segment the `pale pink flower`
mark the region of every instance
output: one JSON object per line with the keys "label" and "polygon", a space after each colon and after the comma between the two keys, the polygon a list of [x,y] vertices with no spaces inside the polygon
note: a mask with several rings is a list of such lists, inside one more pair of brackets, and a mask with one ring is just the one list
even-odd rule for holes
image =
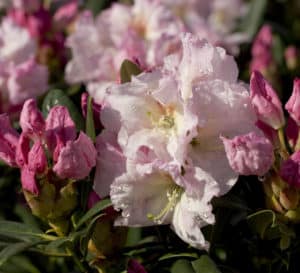
{"label": "pale pink flower", "polygon": [[0,28],[0,62],[2,67],[0,73],[1,101],[1,111],[10,111],[23,103],[26,99],[36,97],[47,91],[48,73],[47,67],[36,63],[35,58],[37,51],[37,42],[31,38],[29,32],[24,28],[17,25],[11,18],[5,17],[2,21]]}
{"label": "pale pink flower", "polygon": [[20,104],[28,98],[32,97],[36,97],[44,93],[48,88],[48,70],[46,66],[35,63],[37,62],[32,58],[12,69],[9,77],[7,81],[7,86],[9,93],[9,101],[13,104]]}
{"label": "pale pink flower", "polygon": [[246,135],[237,136],[232,139],[230,139],[223,137],[222,138],[229,163],[233,170],[239,174],[244,175],[256,175],[261,176],[268,172],[272,165],[274,160],[273,146],[267,138],[258,135],[254,133],[250,133]]}
{"label": "pale pink flower", "polygon": [[250,88],[251,102],[257,114],[258,119],[264,122],[273,128],[277,130],[283,126],[285,122],[281,102],[278,97],[276,93],[271,86],[258,71],[254,71],[251,75],[250,84]]}
{"label": "pale pink flower", "polygon": [[8,117],[7,114],[1,114],[0,117],[0,159],[4,161],[6,163],[11,166],[16,166],[15,155],[16,157],[16,150],[18,143],[19,136],[16,130],[12,128]]}
{"label": "pale pink flower", "polygon": [[86,11],[78,18],[75,27],[75,32],[67,38],[67,46],[72,49],[73,57],[66,67],[66,80],[71,83],[82,82],[86,83],[89,92],[99,104],[103,99],[102,95],[106,87],[119,79],[119,73],[120,67],[125,58],[138,63],[143,69],[151,68],[153,66],[162,64],[162,58],[166,55],[176,52],[180,49],[178,35],[183,29],[182,24],[173,16],[169,10],[157,1],[145,0],[136,0],[133,6],[116,3],[112,5],[109,9],[105,10],[94,20],[91,14]]}
{"label": "pale pink flower", "polygon": [[[121,216],[115,223],[120,225],[141,226],[159,224],[171,224],[177,234],[186,242],[197,248],[208,248],[207,244],[200,228],[215,221],[210,202],[212,198],[226,193],[236,182],[238,175],[230,167],[220,135],[232,137],[254,131],[256,118],[250,102],[249,93],[242,84],[237,83],[237,73],[236,64],[224,51],[194,37],[190,33],[182,36],[182,57],[172,56],[165,58],[164,66],[133,78],[130,83],[112,86],[106,90],[101,117],[101,121],[105,129],[97,139],[98,158],[94,186],[95,191],[101,196],[105,196],[109,191],[115,209],[122,210]],[[116,172],[112,171],[115,165]]]}

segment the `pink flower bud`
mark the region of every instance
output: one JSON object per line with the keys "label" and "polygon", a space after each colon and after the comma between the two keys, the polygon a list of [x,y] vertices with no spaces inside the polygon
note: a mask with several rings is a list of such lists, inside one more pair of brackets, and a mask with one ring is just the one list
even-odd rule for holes
{"label": "pink flower bud", "polygon": [[36,11],[40,8],[41,4],[41,1],[37,0],[13,0],[12,3],[14,8],[22,10],[28,12],[32,12]]}
{"label": "pink flower bud", "polygon": [[293,92],[291,96],[285,106],[285,108],[289,113],[290,115],[294,120],[297,124],[299,127],[300,123],[300,79],[296,78],[294,81],[293,90]]}
{"label": "pink flower bud", "polygon": [[259,120],[260,120],[277,130],[283,126],[285,122],[281,103],[276,93],[271,86],[258,71],[254,71],[251,75],[250,84],[250,94],[251,102],[255,110]]}
{"label": "pink flower bud", "polygon": [[267,25],[264,25],[260,30],[255,38],[252,49],[252,55],[255,56],[260,56],[264,55],[269,52],[270,54],[270,50],[272,47],[272,42],[273,40],[272,35],[272,31],[271,26]]}
{"label": "pink flower bud", "polygon": [[89,195],[88,200],[88,201],[87,205],[88,209],[92,208],[95,204],[101,200],[97,193],[93,190],[92,190]]}
{"label": "pink flower bud", "polygon": [[273,146],[267,138],[260,136],[252,132],[246,135],[238,136],[232,139],[229,139],[222,137],[221,138],[223,142],[228,160],[231,167],[234,171],[242,175],[264,175],[270,168],[272,164],[274,159],[273,150]]}
{"label": "pink flower bud", "polygon": [[142,265],[135,260],[134,259],[130,259],[128,262],[127,272],[130,273],[146,273],[146,271]]}
{"label": "pink flower bud", "polygon": [[292,186],[299,188],[300,188],[300,151],[298,151],[296,152],[290,156],[290,158],[283,162],[280,169],[280,175],[283,180]]}
{"label": "pink flower bud", "polygon": [[0,117],[0,159],[7,163],[9,165],[15,167],[16,165],[15,158],[16,152],[16,148],[18,144],[18,140],[19,136],[16,130],[14,130],[11,126],[8,115],[6,114],[1,114]]}
{"label": "pink flower bud", "polygon": [[85,134],[82,131],[76,141],[68,141],[65,147],[62,148],[57,161],[53,168],[54,172],[56,172],[59,177],[64,178],[78,179],[82,179],[88,176],[91,170],[96,164],[96,157],[97,153],[93,143],[89,137]]}
{"label": "pink flower bud", "polygon": [[287,122],[287,126],[286,127],[285,132],[288,142],[290,146],[290,147],[294,148],[297,142],[299,134],[299,128],[295,121],[290,117],[289,117]]}
{"label": "pink flower bud", "polygon": [[16,161],[17,165],[21,168],[28,163],[28,154],[30,150],[30,140],[23,132],[20,136],[18,144],[16,150]]}
{"label": "pink flower bud", "polygon": [[34,138],[35,137],[39,138],[43,135],[45,128],[45,121],[42,114],[37,107],[36,101],[33,99],[28,99],[24,104],[20,116],[20,125],[24,134],[28,137]]}
{"label": "pink flower bud", "polygon": [[40,141],[36,141],[32,147],[28,155],[28,166],[30,170],[35,172],[36,173],[40,174],[44,173],[47,167],[47,160],[44,149],[41,142]]}
{"label": "pink flower bud", "polygon": [[67,108],[63,106],[56,106],[51,109],[46,120],[46,136],[47,142],[49,149],[53,152],[58,144],[57,139],[59,139],[65,146],[67,141],[72,141],[76,139],[76,128]]}
{"label": "pink flower bud", "polygon": [[78,1],[76,0],[74,1],[70,1],[70,2],[63,5],[56,11],[53,18],[57,28],[60,29],[62,29],[72,22],[72,21],[76,16],[78,13]]}
{"label": "pink flower bud", "polygon": [[29,169],[29,168],[26,164],[21,170],[21,178],[22,188],[27,191],[31,192],[33,194],[38,195],[39,193],[39,191],[36,180],[35,179],[35,172]]}
{"label": "pink flower bud", "polygon": [[278,136],[277,131],[268,125],[263,122],[259,120],[257,120],[256,124],[255,122],[256,127],[260,129],[263,133],[271,142],[274,146],[276,146],[278,142]]}
{"label": "pink flower bud", "polygon": [[284,53],[285,57],[286,64],[288,68],[292,70],[296,68],[298,63],[299,52],[295,46],[290,46],[286,48]]}

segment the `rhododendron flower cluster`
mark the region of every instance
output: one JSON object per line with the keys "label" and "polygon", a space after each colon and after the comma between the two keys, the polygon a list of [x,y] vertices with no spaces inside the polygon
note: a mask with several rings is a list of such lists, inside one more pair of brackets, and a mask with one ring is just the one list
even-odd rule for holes
{"label": "rhododendron flower cluster", "polygon": [[[182,38],[183,53],[180,59],[174,55],[166,58],[163,67],[136,77],[129,83],[114,86],[107,89],[101,114],[101,120],[105,130],[97,138],[97,148],[99,153],[94,188],[101,197],[109,194],[115,208],[122,211],[120,218],[115,223],[119,225],[142,226],[161,224],[171,224],[176,233],[185,241],[195,247],[204,248],[208,246],[201,232],[201,227],[214,223],[214,216],[212,212],[211,198],[225,194],[235,183],[239,175],[230,168],[221,136],[231,137],[256,131],[255,125],[256,119],[254,111],[250,103],[250,96],[243,84],[237,82],[237,67],[232,57],[228,56],[222,48],[215,47],[191,34],[184,34]],[[253,140],[255,149],[260,149],[258,139]],[[262,147],[268,140],[261,136]]]}
{"label": "rhododendron flower cluster", "polygon": [[[88,87],[89,93],[101,104],[104,91],[112,82],[118,81],[119,70],[123,60],[128,59],[136,63],[144,70],[150,69],[161,64],[164,57],[173,53],[180,54],[181,48],[178,34],[184,31],[191,32],[215,44],[223,44],[234,50],[238,39],[230,36],[236,18],[241,15],[242,1],[226,1],[226,5],[219,1],[206,2],[202,1],[177,1],[169,3],[168,1],[136,0],[132,6],[116,3],[102,13],[94,20],[89,12],[85,11],[77,20],[74,32],[68,37],[67,44],[72,50],[73,56],[66,69],[66,80],[70,83],[84,82]],[[222,17],[225,22],[220,22]],[[103,69],[104,65],[108,69]]]}
{"label": "rhododendron flower cluster", "polygon": [[36,61],[37,49],[37,42],[31,38],[29,32],[24,28],[19,26],[8,17],[3,19],[0,28],[0,37],[1,41],[0,50],[0,62],[1,64],[0,79],[1,99],[0,112],[14,112],[17,106],[21,105],[25,100],[32,97],[36,97],[44,93],[48,87],[48,70],[46,66],[40,64]]}

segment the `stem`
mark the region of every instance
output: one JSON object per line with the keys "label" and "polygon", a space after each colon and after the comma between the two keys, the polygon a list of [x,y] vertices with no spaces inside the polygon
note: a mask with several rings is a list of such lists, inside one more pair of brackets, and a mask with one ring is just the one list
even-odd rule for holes
{"label": "stem", "polygon": [[72,248],[68,247],[66,249],[67,253],[69,253],[72,257],[75,263],[78,267],[81,272],[84,273],[89,273],[89,269],[82,263],[78,256]]}
{"label": "stem", "polygon": [[283,159],[287,159],[289,156],[288,150],[286,145],[284,133],[283,128],[282,126],[277,132],[278,132],[278,136],[280,144],[280,154]]}

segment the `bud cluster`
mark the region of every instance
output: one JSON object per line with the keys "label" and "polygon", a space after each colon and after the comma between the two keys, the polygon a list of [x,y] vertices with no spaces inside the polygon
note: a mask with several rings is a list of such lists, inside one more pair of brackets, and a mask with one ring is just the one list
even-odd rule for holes
{"label": "bud cluster", "polygon": [[25,197],[33,213],[39,217],[50,222],[54,227],[59,226],[63,231],[66,227],[66,217],[77,206],[77,192],[74,181],[83,179],[88,176],[91,170],[96,165],[96,150],[92,141],[85,133],[81,132],[77,135],[75,124],[71,118],[67,108],[63,106],[54,106],[50,110],[46,120],[38,109],[35,100],[29,99],[24,103],[20,118],[21,134],[11,127],[8,117],[6,114],[0,115],[0,140],[3,148],[0,154],[0,158],[10,166],[19,168],[21,172],[21,182]]}

